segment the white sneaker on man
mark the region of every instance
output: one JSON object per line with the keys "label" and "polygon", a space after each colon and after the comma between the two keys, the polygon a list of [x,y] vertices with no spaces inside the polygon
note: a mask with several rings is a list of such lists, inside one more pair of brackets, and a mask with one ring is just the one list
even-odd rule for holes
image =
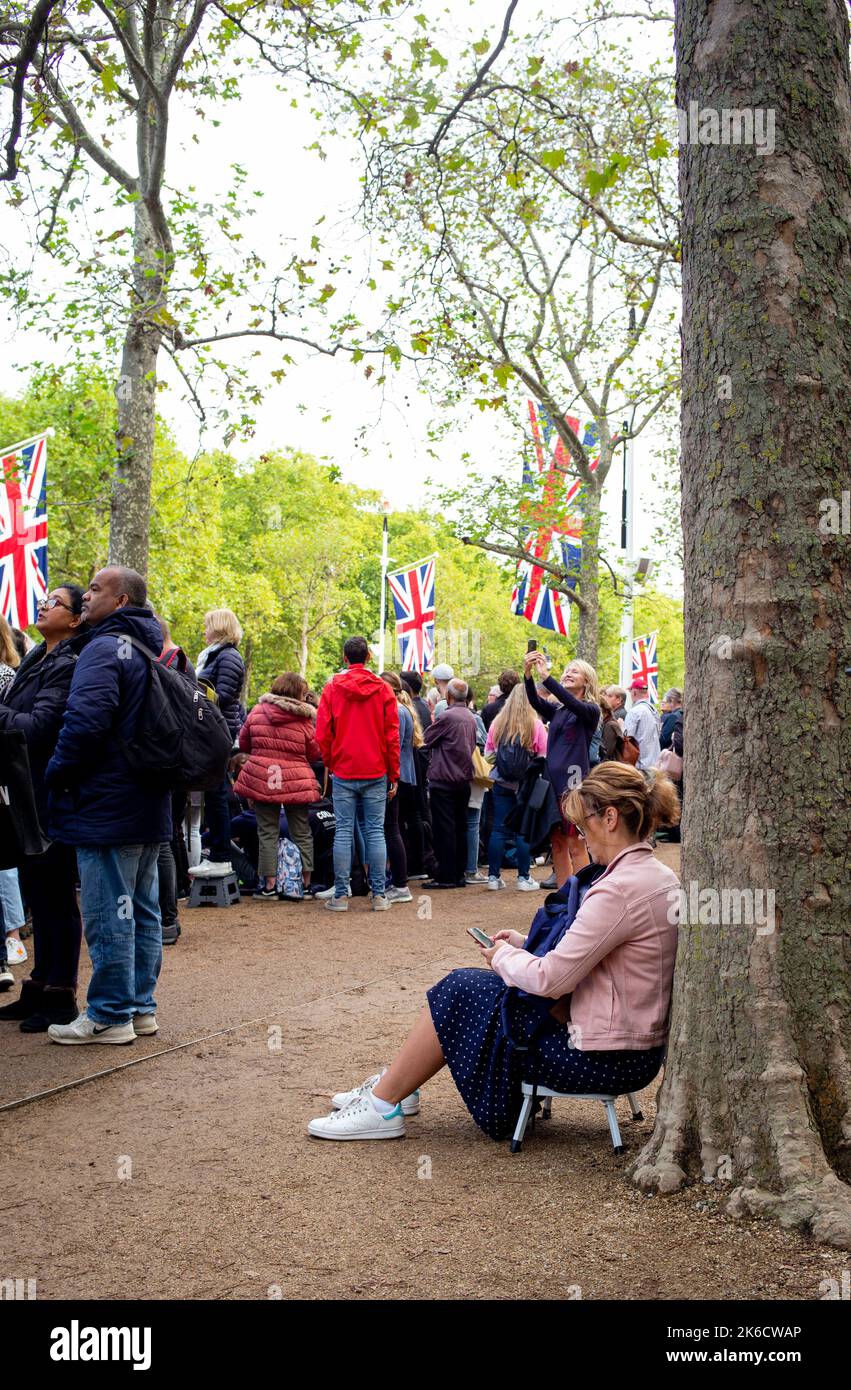
{"label": "white sneaker on man", "polygon": [[517,881],[517,888],[521,891],[535,891],[539,890],[541,885],[538,881],[533,879],[531,875],[527,877],[522,877],[518,876]]}
{"label": "white sneaker on man", "polygon": [[388,902],[413,902],[413,897],[408,888],[392,886],[387,888],[384,895]]}
{"label": "white sneaker on man", "polygon": [[[318,900],[326,900],[333,899],[336,894],[336,888],[333,884],[330,888],[324,889],[316,892],[313,896]],[[347,897],[351,898],[352,894],[350,885],[347,889]]]}
{"label": "white sneaker on man", "polygon": [[486,876],[477,871],[473,873],[465,873],[465,882],[473,884],[483,884],[488,881]]}
{"label": "white sneaker on man", "polygon": [[19,965],[25,963],[28,959],[28,953],[23,943],[19,938],[7,935],[5,940],[7,959],[8,965]]}
{"label": "white sneaker on man", "polygon": [[405,1123],[400,1104],[396,1106],[386,1115],[379,1114],[373,1103],[370,1091],[357,1096],[344,1108],[333,1111],[330,1115],[311,1120],[308,1125],[308,1133],[314,1137],[333,1140],[371,1140],[405,1137]]}
{"label": "white sneaker on man", "polygon": [[137,1036],[149,1036],[158,1033],[158,1026],[156,1014],[152,1013],[134,1015],[132,1021],[134,1032]]}
{"label": "white sneaker on man", "polygon": [[493,876],[489,876],[487,882],[487,889],[494,891],[506,888],[506,883],[501,877]]}
{"label": "white sneaker on man", "polygon": [[136,1035],[132,1021],[115,1025],[104,1025],[96,1023],[84,1010],[72,1023],[65,1025],[54,1024],[49,1026],[47,1033],[51,1041],[63,1044],[121,1044],[132,1043],[135,1039]]}
{"label": "white sneaker on man", "polygon": [[[386,1069],[384,1069],[369,1078],[359,1086],[349,1091],[335,1094],[331,1100],[332,1107],[336,1110],[343,1109],[359,1096],[369,1093],[378,1082]],[[403,1116],[412,1116],[418,1114],[420,1110],[420,1092],[418,1090],[401,1100],[401,1108]]]}
{"label": "white sneaker on man", "polygon": [[348,911],[348,899],[345,897],[330,897],[322,903],[323,909],[339,913]]}

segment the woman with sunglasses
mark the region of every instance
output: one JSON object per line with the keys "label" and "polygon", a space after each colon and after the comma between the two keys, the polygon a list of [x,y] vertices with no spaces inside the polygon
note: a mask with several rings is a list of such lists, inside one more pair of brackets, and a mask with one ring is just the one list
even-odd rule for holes
{"label": "woman with sunglasses", "polygon": [[564,798],[564,811],[584,837],[593,859],[560,893],[549,896],[535,923],[538,952],[525,950],[526,938],[516,931],[497,931],[491,948],[478,947],[486,969],[455,969],[427,992],[428,1003],[390,1067],[354,1090],[333,1096],[334,1113],[310,1122],[307,1132],[318,1139],[347,1140],[404,1137],[406,1116],[419,1113],[419,1088],[446,1065],[477,1125],[494,1140],[512,1134],[522,1104],[521,1083],[533,1073],[540,1084],[562,1093],[624,1093],[644,1089],[658,1073],[664,1055],[678,934],[679,883],[675,874],[655,857],[649,840],[658,825],[677,823],[680,808],[673,784],[661,774],[646,777],[626,764],[604,763]]}
{"label": "woman with sunglasses", "polygon": [[[81,920],[77,900],[77,865],[74,847],[53,842],[44,854],[26,858],[18,869],[20,881],[32,913],[34,958],[31,976],[23,982],[20,998],[0,1009],[0,1021],[18,1021],[23,1032],[45,1032],[51,1023],[68,1023],[77,1017],[76,988],[81,941]],[[39,605],[36,625],[44,640],[26,655],[0,703],[0,729],[19,729],[25,734],[37,809],[43,830],[47,824],[47,792],[43,774],[57,744],[81,638],[83,589],[73,583],[56,586]]]}

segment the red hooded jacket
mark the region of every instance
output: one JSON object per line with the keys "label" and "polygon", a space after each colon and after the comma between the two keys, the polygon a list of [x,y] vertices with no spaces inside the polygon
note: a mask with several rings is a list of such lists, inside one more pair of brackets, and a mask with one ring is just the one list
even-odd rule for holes
{"label": "red hooded jacket", "polygon": [[353,664],[345,672],[335,675],[322,694],[316,719],[316,735],[326,769],[344,780],[373,779],[386,775],[391,782],[398,782],[400,774],[400,743],[398,710],[394,692],[386,682],[360,664]]}

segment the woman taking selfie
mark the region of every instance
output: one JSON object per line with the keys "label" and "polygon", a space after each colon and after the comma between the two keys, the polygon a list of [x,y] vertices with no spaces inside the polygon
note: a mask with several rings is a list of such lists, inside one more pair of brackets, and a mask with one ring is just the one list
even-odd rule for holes
{"label": "woman taking selfie", "polygon": [[[395,1138],[405,1135],[405,1116],[419,1112],[419,1088],[446,1064],[476,1124],[495,1141],[511,1135],[521,1107],[521,1083],[532,1068],[539,1084],[563,1093],[640,1091],[654,1079],[661,1064],[666,1038],[677,941],[678,879],[654,855],[648,840],[659,824],[674,824],[680,815],[676,793],[669,780],[660,775],[645,776],[624,764],[598,766],[566,800],[565,811],[584,837],[594,860],[577,878],[579,908],[550,939],[551,948],[538,956],[524,950],[526,937],[515,931],[497,931],[492,948],[477,948],[487,968],[456,969],[427,992],[428,1003],[390,1067],[351,1091],[334,1095],[332,1114],[310,1121],[307,1133],[320,1139],[343,1140]],[[542,911],[556,913],[567,898],[552,894]]]}
{"label": "woman taking selfie", "polygon": [[[590,771],[589,749],[600,718],[598,679],[594,668],[584,661],[574,660],[566,667],[560,683],[547,674],[546,660],[542,653],[534,651],[526,654],[524,665],[525,691],[530,705],[548,726],[547,774],[563,814],[562,826],[553,829],[551,837],[554,872],[559,886],[588,863],[588,856],[574,824],[564,817],[564,794],[575,788]],[[536,677],[554,699],[541,698],[536,687]]]}

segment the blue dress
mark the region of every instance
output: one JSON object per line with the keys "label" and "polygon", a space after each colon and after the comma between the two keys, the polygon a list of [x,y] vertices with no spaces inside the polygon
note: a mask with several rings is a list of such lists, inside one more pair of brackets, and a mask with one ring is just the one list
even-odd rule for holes
{"label": "blue dress", "polygon": [[530,1079],[559,1092],[620,1094],[645,1088],[660,1070],[664,1047],[638,1051],[581,1051],[572,1047],[567,1028],[548,1015],[541,1020],[541,999],[523,996],[489,969],[463,968],[452,971],[428,991],[427,997],[437,1035],[452,1077],[476,1124],[495,1141],[505,1139],[513,1133],[522,1103],[521,1082]]}

